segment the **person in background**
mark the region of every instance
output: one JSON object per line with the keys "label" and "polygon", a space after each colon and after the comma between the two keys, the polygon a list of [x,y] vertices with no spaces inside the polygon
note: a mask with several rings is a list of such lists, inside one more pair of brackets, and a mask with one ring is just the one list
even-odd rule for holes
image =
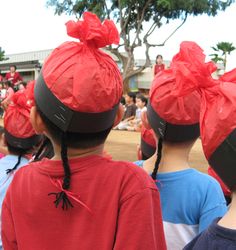
{"label": "person in background", "polygon": [[12,98],[14,94],[14,90],[12,86],[12,83],[10,81],[6,81],[5,83],[4,81],[4,87],[6,90],[5,96],[1,104],[2,104],[3,109],[6,110],[8,106],[11,102]]}
{"label": "person in background", "polygon": [[163,59],[162,55],[157,55],[156,58],[156,62],[154,68],[154,76],[158,73],[164,70],[165,68],[165,64],[163,63]]}
{"label": "person in background", "polygon": [[141,118],[142,112],[146,111],[147,109],[146,104],[147,106],[147,98],[146,98],[141,94],[137,94],[136,97],[136,105],[137,107],[135,116],[133,120],[128,121],[127,128],[125,128],[129,131],[136,131],[140,132],[141,130],[142,123]]}
{"label": "person in background", "polygon": [[14,89],[16,92],[19,88],[19,84],[23,81],[23,79],[19,73],[19,72],[16,71],[17,68],[16,65],[11,65],[10,68],[10,72],[9,72],[5,75],[5,79],[6,81],[10,81],[11,82]]}
{"label": "person in background", "polygon": [[[13,179],[14,174],[23,166],[27,164],[35,147],[37,146],[41,139],[41,137],[36,134],[30,122],[30,107],[28,104],[26,95],[22,92],[17,92],[19,93],[15,93],[12,99],[13,102],[9,105],[5,113],[4,118],[4,144],[6,145],[8,153],[0,159],[0,209],[2,206],[3,200],[5,196],[7,190],[9,186]],[[0,249],[2,249],[2,244],[0,240]]]}
{"label": "person in background", "polygon": [[125,103],[124,115],[121,122],[113,129],[124,130],[126,130],[128,125],[128,122],[133,119],[135,118],[136,111],[137,107],[135,103],[136,103],[136,94],[133,92],[128,92],[125,96]]}

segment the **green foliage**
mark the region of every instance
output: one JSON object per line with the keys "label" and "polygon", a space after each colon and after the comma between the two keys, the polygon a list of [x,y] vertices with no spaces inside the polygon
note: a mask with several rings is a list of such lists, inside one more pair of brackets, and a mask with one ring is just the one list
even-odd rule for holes
{"label": "green foliage", "polygon": [[1,49],[3,48],[0,47],[0,61],[6,60],[5,55],[5,51]]}
{"label": "green foliage", "polygon": [[217,63],[218,62],[222,61],[224,65],[224,69],[226,68],[227,60],[227,55],[231,55],[229,54],[236,49],[236,47],[233,46],[233,43],[227,42],[218,42],[215,47],[210,47],[213,49],[215,53],[210,55],[212,57],[211,60]]}

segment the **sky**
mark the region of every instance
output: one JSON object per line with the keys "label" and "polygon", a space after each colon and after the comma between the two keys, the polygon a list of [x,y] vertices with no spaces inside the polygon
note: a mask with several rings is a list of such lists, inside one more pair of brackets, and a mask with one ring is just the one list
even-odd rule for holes
{"label": "sky", "polygon": [[[75,18],[66,15],[58,16],[54,16],[54,12],[52,8],[46,8],[46,0],[0,0],[0,45],[6,54],[10,54],[55,48],[65,41],[72,40],[66,35],[65,23],[70,20],[75,20]],[[151,58],[154,59],[156,54],[162,54],[165,60],[170,60],[178,52],[181,41],[195,41],[201,46],[209,60],[209,54],[213,53],[211,47],[216,45],[219,42],[232,42],[236,48],[236,34],[234,27],[236,20],[236,3],[233,3],[225,12],[221,12],[215,17],[209,17],[206,15],[195,17],[189,17],[186,22],[165,45],[164,47],[156,47],[151,50]],[[180,22],[180,20],[172,21],[155,32],[151,38],[151,42],[160,43],[171,33]],[[228,63],[227,70],[230,70],[236,66],[236,49],[228,58]],[[140,47],[135,54],[138,59],[144,58],[144,50]]]}

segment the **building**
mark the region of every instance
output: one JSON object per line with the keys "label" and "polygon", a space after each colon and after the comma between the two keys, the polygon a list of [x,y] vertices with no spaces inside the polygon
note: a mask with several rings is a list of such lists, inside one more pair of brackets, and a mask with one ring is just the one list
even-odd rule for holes
{"label": "building", "polygon": [[21,75],[26,82],[30,80],[36,79],[38,75],[41,68],[42,64],[45,59],[50,53],[52,50],[48,49],[50,50],[45,50],[37,51],[22,53],[6,55],[7,60],[1,61],[0,64],[0,70],[2,75],[4,75],[8,72],[11,65],[15,65],[17,68],[17,70]]}
{"label": "building", "polygon": [[[26,82],[33,80],[37,78],[44,61],[47,56],[51,53],[52,49],[37,51],[6,55],[7,60],[1,61],[0,64],[0,71],[3,76],[8,72],[11,65],[15,65],[18,71]],[[154,75],[152,67],[148,67],[142,72],[135,76],[130,79],[130,89],[134,91],[143,90],[145,93],[145,90],[149,90]],[[106,51],[117,63],[120,69],[122,67],[120,63],[118,58],[113,54],[108,51]],[[145,63],[145,61],[141,59],[136,61],[136,67],[139,67]],[[166,61],[164,63],[168,66],[170,62]]]}

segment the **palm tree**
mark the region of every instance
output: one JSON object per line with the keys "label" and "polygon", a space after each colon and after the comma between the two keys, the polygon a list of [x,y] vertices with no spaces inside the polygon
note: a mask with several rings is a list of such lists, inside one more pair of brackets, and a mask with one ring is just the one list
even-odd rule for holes
{"label": "palm tree", "polygon": [[[217,63],[219,61],[223,61],[224,69],[224,70],[226,69],[227,59],[227,55],[231,55],[229,54],[236,49],[233,45],[232,43],[226,42],[220,42],[216,44],[216,47],[212,47],[212,49],[217,53],[209,55],[214,57],[212,59],[212,60]],[[219,53],[221,53],[221,56],[219,56]]]}

